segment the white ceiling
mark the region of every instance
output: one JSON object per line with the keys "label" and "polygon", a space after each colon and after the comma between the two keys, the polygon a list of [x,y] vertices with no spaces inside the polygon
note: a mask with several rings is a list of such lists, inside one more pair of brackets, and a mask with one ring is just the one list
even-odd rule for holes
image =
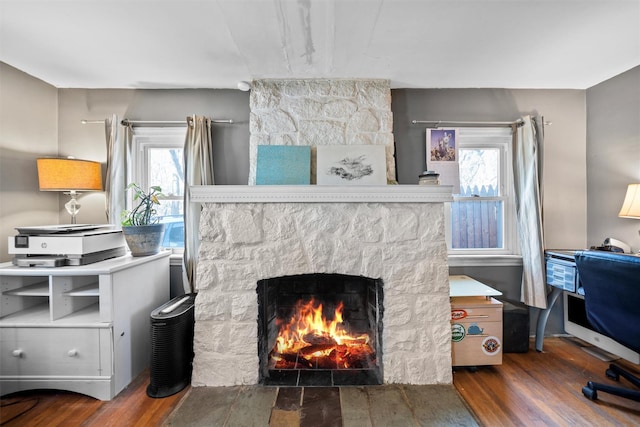
{"label": "white ceiling", "polygon": [[640,0],[358,0],[47,0],[0,0],[0,60],[59,88],[236,88],[238,81],[265,78],[389,78],[392,88],[458,88],[481,87],[520,88],[587,88],[640,64]]}

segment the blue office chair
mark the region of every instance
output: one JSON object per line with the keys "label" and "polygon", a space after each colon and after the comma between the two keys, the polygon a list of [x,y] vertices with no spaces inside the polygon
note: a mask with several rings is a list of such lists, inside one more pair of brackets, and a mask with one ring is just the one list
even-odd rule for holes
{"label": "blue office chair", "polygon": [[[607,336],[634,351],[640,353],[640,256],[600,251],[578,251],[575,256],[578,273],[585,292],[585,303],[587,318],[596,331]],[[636,390],[589,381],[582,391],[587,398],[596,400],[598,391],[616,395],[640,402],[640,390]],[[621,376],[640,389],[640,379],[616,364],[611,364],[605,376],[618,381]]]}

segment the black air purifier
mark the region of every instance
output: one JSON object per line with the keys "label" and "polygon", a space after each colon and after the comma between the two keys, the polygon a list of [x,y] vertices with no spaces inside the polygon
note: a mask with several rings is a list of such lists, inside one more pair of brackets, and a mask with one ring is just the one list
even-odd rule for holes
{"label": "black air purifier", "polygon": [[147,388],[147,396],[155,398],[160,398],[172,395],[182,390],[190,383],[192,371],[194,326],[194,306],[196,294],[186,294],[175,298],[151,312],[151,344],[150,383]]}

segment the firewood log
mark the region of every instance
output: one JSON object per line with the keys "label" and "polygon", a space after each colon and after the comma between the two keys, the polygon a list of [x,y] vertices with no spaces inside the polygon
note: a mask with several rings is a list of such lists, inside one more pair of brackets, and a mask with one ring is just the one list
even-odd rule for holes
{"label": "firewood log", "polygon": [[332,349],[336,347],[336,344],[319,344],[315,345],[312,345],[305,347],[300,350],[300,354],[304,356],[312,355],[312,354],[317,352],[320,351],[324,351]]}
{"label": "firewood log", "polygon": [[303,335],[303,341],[311,345],[337,345],[336,341],[330,336],[326,335],[319,335],[312,333]]}

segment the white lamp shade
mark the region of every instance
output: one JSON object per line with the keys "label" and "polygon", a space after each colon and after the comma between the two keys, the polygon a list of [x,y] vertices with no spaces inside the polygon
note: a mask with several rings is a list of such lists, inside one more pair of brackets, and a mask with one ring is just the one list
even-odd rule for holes
{"label": "white lamp shade", "polygon": [[629,184],[627,190],[625,198],[621,209],[618,215],[619,217],[640,219],[640,184]]}

